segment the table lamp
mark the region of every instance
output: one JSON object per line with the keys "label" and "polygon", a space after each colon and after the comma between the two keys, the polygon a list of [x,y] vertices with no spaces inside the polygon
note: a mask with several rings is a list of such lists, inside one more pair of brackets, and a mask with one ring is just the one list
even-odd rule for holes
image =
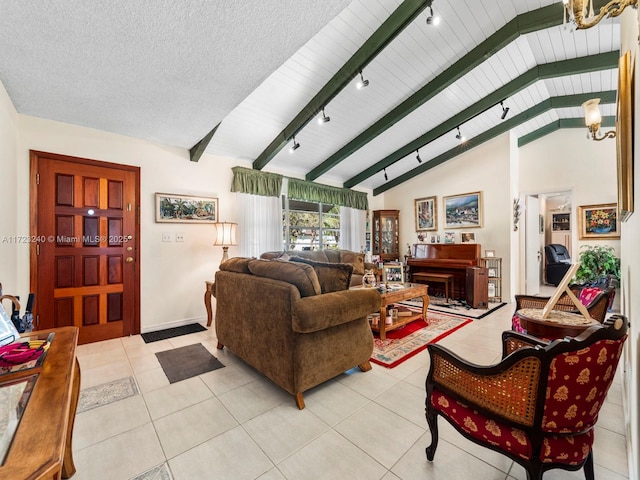
{"label": "table lamp", "polygon": [[236,233],[237,224],[230,222],[217,222],[213,224],[214,228],[214,239],[213,246],[223,246],[223,256],[221,262],[222,263],[228,260],[228,247],[237,244]]}

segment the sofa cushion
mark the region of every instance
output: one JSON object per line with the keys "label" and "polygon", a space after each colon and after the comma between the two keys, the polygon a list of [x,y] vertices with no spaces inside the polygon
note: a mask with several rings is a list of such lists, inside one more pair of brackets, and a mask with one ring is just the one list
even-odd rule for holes
{"label": "sofa cushion", "polygon": [[287,250],[285,253],[291,257],[295,256],[321,262],[328,262],[330,261],[327,256],[324,250],[309,250],[301,251],[291,250]]}
{"label": "sofa cushion", "polygon": [[340,262],[350,264],[354,266],[353,274],[364,275],[364,255],[365,254],[346,250],[340,250]]}
{"label": "sofa cushion", "polygon": [[321,289],[319,284],[317,275],[312,266],[301,263],[282,261],[273,261],[262,259],[255,259],[248,262],[248,267],[251,273],[257,276],[265,277],[290,283],[297,287],[302,297],[317,295],[321,293]]}
{"label": "sofa cushion", "polygon": [[353,271],[353,266],[349,264],[340,263],[320,262],[300,257],[295,256],[290,258],[290,262],[295,262],[307,264],[313,267],[317,275],[322,294],[337,291],[345,290],[349,288]]}
{"label": "sofa cushion", "polygon": [[251,273],[248,266],[249,262],[255,258],[233,257],[224,262],[219,266],[219,270],[226,271],[249,274]]}

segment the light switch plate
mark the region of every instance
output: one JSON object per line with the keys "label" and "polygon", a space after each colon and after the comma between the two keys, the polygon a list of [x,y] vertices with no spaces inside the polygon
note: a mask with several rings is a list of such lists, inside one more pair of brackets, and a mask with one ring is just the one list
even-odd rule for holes
{"label": "light switch plate", "polygon": [[172,242],[172,234],[167,232],[163,232],[162,235],[162,241],[165,242]]}
{"label": "light switch plate", "polygon": [[184,233],[176,233],[176,242],[184,242]]}

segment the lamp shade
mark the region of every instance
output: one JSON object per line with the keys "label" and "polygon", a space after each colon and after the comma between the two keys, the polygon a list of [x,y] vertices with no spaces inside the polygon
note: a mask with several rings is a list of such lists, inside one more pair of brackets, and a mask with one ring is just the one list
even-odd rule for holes
{"label": "lamp shade", "polygon": [[601,115],[599,107],[600,98],[595,98],[587,101],[582,104],[585,112],[585,122],[587,127],[595,125],[599,126],[601,122]]}
{"label": "lamp shade", "polygon": [[229,246],[237,244],[236,236],[236,232],[237,224],[230,222],[218,222],[213,224],[214,228],[214,246]]}

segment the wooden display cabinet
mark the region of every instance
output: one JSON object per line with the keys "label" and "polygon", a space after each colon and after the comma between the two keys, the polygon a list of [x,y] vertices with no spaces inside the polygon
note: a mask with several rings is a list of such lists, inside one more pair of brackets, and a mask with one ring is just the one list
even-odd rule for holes
{"label": "wooden display cabinet", "polygon": [[400,256],[399,245],[399,210],[377,210],[373,211],[372,234],[372,255],[378,255],[381,261],[386,261],[399,260]]}

